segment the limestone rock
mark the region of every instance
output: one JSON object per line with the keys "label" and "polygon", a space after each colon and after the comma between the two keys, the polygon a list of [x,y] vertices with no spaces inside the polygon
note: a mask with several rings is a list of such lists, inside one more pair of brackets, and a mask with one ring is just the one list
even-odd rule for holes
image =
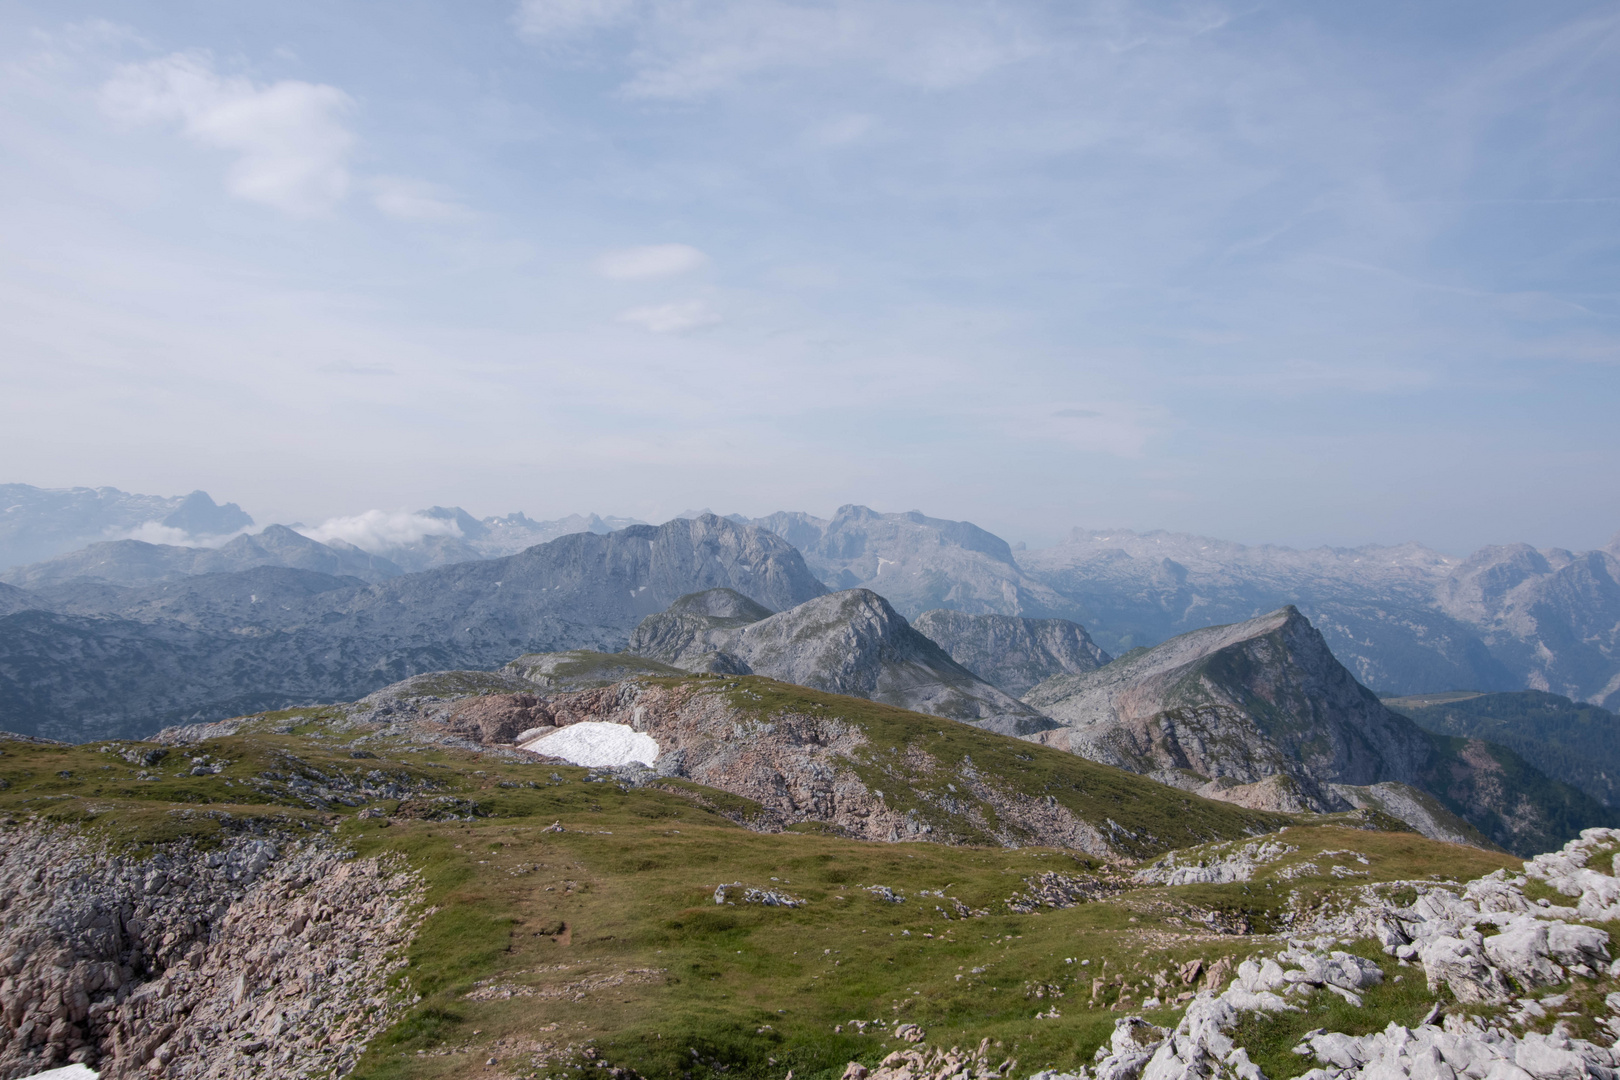
{"label": "limestone rock", "polygon": [[1014,696],[1020,696],[1044,680],[1058,675],[1090,672],[1110,662],[1113,658],[1094,643],[1083,626],[1065,619],[1036,619],[998,614],[974,614],[937,608],[913,619],[912,626],[942,647],[953,659],[979,677]]}

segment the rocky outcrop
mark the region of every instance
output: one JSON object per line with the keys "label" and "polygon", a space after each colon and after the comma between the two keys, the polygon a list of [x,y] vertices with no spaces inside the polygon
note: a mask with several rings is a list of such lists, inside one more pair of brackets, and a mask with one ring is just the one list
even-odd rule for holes
{"label": "rocky outcrop", "polygon": [[[1432,994],[1447,993],[1459,1005],[1512,1006],[1486,1018],[1455,1012],[1436,1024],[1444,1006],[1438,1000],[1424,1019],[1410,1028],[1391,1021],[1382,1031],[1359,1035],[1316,1028],[1305,1035],[1293,1052],[1320,1063],[1301,1080],[1426,1080],[1464,1076],[1477,1080],[1607,1080],[1620,1066],[1620,1049],[1574,1037],[1561,1020],[1548,1033],[1533,1029],[1565,996],[1513,997],[1578,976],[1590,980],[1616,975],[1606,930],[1586,924],[1620,916],[1620,880],[1587,864],[1595,853],[1610,854],[1620,843],[1620,832],[1592,829],[1560,851],[1526,862],[1526,876],[1511,876],[1500,870],[1459,887],[1408,882],[1417,899],[1407,907],[1394,906],[1373,886],[1350,909],[1323,914],[1295,937],[1284,950],[1243,961],[1231,986],[1208,988],[1194,997],[1174,1030],[1157,1027],[1137,1015],[1117,1019],[1111,1041],[1098,1049],[1095,1066],[1072,1073],[1039,1072],[1033,1080],[1173,1080],[1192,1076],[1223,1080],[1264,1080],[1235,1034],[1246,1014],[1304,1011],[1314,992],[1333,993],[1354,1008],[1363,1008],[1365,991],[1385,981],[1381,966],[1353,953],[1330,949],[1338,938],[1375,938],[1399,964],[1420,963]],[[1529,876],[1545,881],[1579,902],[1575,907],[1530,903],[1522,891]],[[1620,1013],[1620,994],[1610,994],[1604,1004],[1610,1013]],[[1611,1030],[1620,1030],[1620,1015],[1599,1021]]]}
{"label": "rocky outcrop", "polygon": [[[617,725],[656,744],[651,767],[624,764],[615,774],[625,783],[665,787],[756,831],[775,832],[812,823],[864,840],[1055,846],[1103,856],[1157,854],[1169,847],[1272,829],[1287,820],[1193,799],[1161,785],[1015,739],[909,712],[755,677],[633,678],[593,689],[559,692],[513,691],[513,676],[498,673],[450,672],[413,678],[348,706],[333,706],[332,729],[369,740],[404,738],[414,743],[454,746],[529,762],[548,759],[499,740],[515,727],[530,724],[512,738],[527,747],[579,724]],[[164,744],[185,745],[246,730],[282,731],[288,726],[248,718],[165,731]],[[342,777],[305,771],[318,786],[301,790],[333,800],[363,798]]]}
{"label": "rocky outcrop", "polygon": [[[750,825],[775,829],[806,821],[825,822],[856,838],[885,841],[928,840],[950,843],[981,838],[1004,844],[1044,844],[1104,855],[1113,850],[1102,832],[1053,799],[1025,793],[969,763],[941,759],[925,745],[912,744],[890,775],[894,785],[887,796],[855,765],[880,760],[879,746],[860,722],[812,708],[753,715],[724,691],[695,683],[667,686],[630,681],[609,687],[553,697],[546,705],[557,728],[588,721],[624,724],[652,737],[660,748],[653,770],[659,775],[688,780],[751,800],[762,809]],[[929,790],[934,784],[917,785],[923,777],[953,775],[955,790]]]}
{"label": "rocky outcrop", "polygon": [[726,650],[736,636],[733,632],[770,617],[773,611],[730,589],[714,589],[681,597],[664,612],[645,618],[631,635],[626,652],[690,671],[711,671],[725,673],[747,673]]}
{"label": "rocky outcrop", "polygon": [[1369,805],[1393,814],[1436,839],[1478,839],[1473,831],[1460,829],[1423,801],[1377,785],[1398,784],[1432,795],[1443,810],[1472,824],[1494,843],[1519,852],[1541,850],[1609,817],[1606,809],[1570,786],[1551,781],[1504,748],[1481,742],[1431,735],[1386,707],[1336,660],[1324,641],[1298,610],[1290,607],[1247,622],[1195,631],[1087,674],[1055,677],[1033,689],[1024,699],[1066,726],[1033,738],[1206,795],[1259,808],[1322,811]]}
{"label": "rocky outcrop", "polygon": [[1491,842],[1474,826],[1450,810],[1431,794],[1409,785],[1391,781],[1364,786],[1344,785],[1330,785],[1331,792],[1356,808],[1380,811],[1409,824],[1424,836],[1441,841],[1484,847],[1491,846]]}
{"label": "rocky outcrop", "polygon": [[[684,598],[670,611],[645,621],[632,636],[630,651],[694,671],[761,675],[815,689],[866,698],[907,709],[960,720],[1006,734],[1026,734],[1054,726],[1039,713],[965,669],[928,638],[915,630],[880,596],[863,588],[817,598],[775,615],[752,620],[761,608],[734,593]],[[724,614],[704,614],[711,609]]]}
{"label": "rocky outcrop", "polygon": [[19,1075],[70,1062],[92,1063],[106,1080],[143,1076],[232,1078],[324,1076],[351,1068],[368,1040],[399,1017],[409,1001],[386,983],[420,922],[422,887],[417,875],[394,863],[355,859],[330,843],[235,836],[211,852],[176,843],[146,858],[112,852],[87,835],[33,823],[0,831],[0,908],[6,912],[0,942],[0,1073]]}
{"label": "rocky outcrop", "polygon": [[1112,661],[1112,657],[1095,644],[1081,625],[1062,619],[1033,619],[997,614],[972,614],[936,608],[914,619],[912,626],[942,647],[954,660],[989,683],[1018,697],[1047,679],[1058,675],[1087,673]]}
{"label": "rocky outcrop", "polygon": [[498,667],[520,653],[583,649],[618,650],[639,621],[689,593],[717,587],[732,588],[776,609],[789,608],[826,592],[793,549],[774,534],[711,516],[659,526],[636,526],[601,535],[580,532],[505,558],[453,565],[372,585],[312,572],[265,567],[240,573],[200,575],[134,590],[81,581],[34,593],[50,611],[25,611],[0,618],[0,713],[17,730],[74,740],[146,734],[173,723],[209,720],[289,705],[352,699],[419,672]]}

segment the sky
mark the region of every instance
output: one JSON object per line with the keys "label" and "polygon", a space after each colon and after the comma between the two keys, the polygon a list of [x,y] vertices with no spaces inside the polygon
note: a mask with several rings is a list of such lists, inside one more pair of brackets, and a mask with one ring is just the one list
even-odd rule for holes
{"label": "sky", "polygon": [[1620,531],[1620,8],[1611,3],[1031,3],[936,0],[549,0],[0,3],[0,481],[174,494],[202,488],[267,523],[444,504],[545,518],[592,511],[658,521],[695,506],[751,515],[857,504],[973,521],[1011,540],[1044,546],[1072,527],[1160,528],[1291,545],[1421,542],[1454,553],[1509,540],[1590,549]]}

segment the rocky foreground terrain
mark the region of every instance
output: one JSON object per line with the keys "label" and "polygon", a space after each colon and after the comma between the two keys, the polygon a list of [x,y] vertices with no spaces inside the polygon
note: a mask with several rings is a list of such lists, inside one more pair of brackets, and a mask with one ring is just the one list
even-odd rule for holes
{"label": "rocky foreground terrain", "polygon": [[[810,1078],[1087,1077],[1093,1080],[1316,1077],[1611,1080],[1611,1000],[1620,1003],[1608,933],[1620,915],[1620,833],[1600,829],[1531,862],[1420,837],[1379,812],[1275,814],[1214,801],[1103,764],[962,723],[747,675],[689,675],[636,657],[577,653],[527,657],[503,671],[422,674],[356,701],[171,729],[157,741],[66,745],[12,738],[0,752],[0,1077],[80,1060],[109,1077],[551,1077]],[[521,748],[587,725],[619,726],[656,744],[652,765],[580,767]]]}

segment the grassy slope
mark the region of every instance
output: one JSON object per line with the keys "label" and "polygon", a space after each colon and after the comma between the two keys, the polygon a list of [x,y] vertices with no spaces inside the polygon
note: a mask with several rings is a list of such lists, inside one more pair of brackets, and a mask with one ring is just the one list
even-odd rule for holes
{"label": "grassy slope", "polygon": [[[868,738],[854,766],[869,789],[884,791],[887,804],[902,811],[914,810],[943,834],[961,831],[961,821],[946,817],[940,802],[961,796],[950,787],[967,765],[1012,791],[1055,800],[1100,829],[1115,849],[1133,858],[1221,838],[1274,830],[1291,818],[1199,798],[1121,770],[1036,744],[866,700],[822,692],[758,677],[723,679],[720,690],[735,708],[764,718],[786,712],[837,717],[860,726]],[[994,821],[995,810],[981,802],[979,807]]]}
{"label": "grassy slope", "polygon": [[[985,1037],[1020,1062],[1018,1073],[1085,1062],[1120,1014],[1106,1009],[1123,992],[1136,1004],[1152,993],[1152,976],[1191,958],[1244,957],[1275,940],[1211,933],[1201,922],[1246,919],[1258,930],[1281,925],[1289,890],[1328,895],[1345,887],[1324,861],[1319,872],[1270,888],[1265,877],[1324,848],[1368,852],[1371,881],[1424,876],[1436,865],[1460,878],[1512,864],[1501,856],[1429,842],[1417,836],[1295,825],[1285,838],[1302,850],[1249,884],[1129,890],[1107,901],[1017,916],[1005,903],[1039,872],[1098,877],[1104,870],[1083,858],[1052,850],[869,844],[813,833],[753,834],[673,793],[587,781],[587,770],[498,761],[454,751],[365,743],[375,758],[353,759],[352,736],[332,733],[317,709],[277,714],[264,727],[295,725],[292,734],[239,733],[141,767],[101,748],[0,743],[0,813],[81,821],[133,847],[188,834],[206,843],[223,829],[271,819],[282,829],[330,829],[362,852],[401,851],[425,872],[434,908],[403,975],[424,997],[408,1018],[375,1044],[354,1075],[377,1079],[557,1074],[557,1063],[591,1051],[649,1077],[836,1076],[851,1057],[873,1062],[895,1047],[894,1022],[920,1023],[931,1045],[976,1045]],[[302,808],[286,783],[300,774],[351,775],[372,770],[440,787],[395,809],[390,824],[356,818],[354,807]],[[714,904],[714,886],[735,881],[785,890],[808,901],[797,909]],[[411,818],[443,806],[468,812],[475,802],[479,816],[470,822]],[[1378,1017],[1407,1019],[1421,1004],[1397,993]],[[1031,753],[1027,782],[1045,787],[1059,772]],[[190,777],[191,756],[232,763],[219,775]],[[885,903],[861,887],[876,883],[904,893],[903,904]],[[480,982],[515,993],[492,1001],[467,998]],[[855,1018],[886,1022],[862,1035],[832,1028]],[[872,721],[896,725],[895,741],[920,737],[898,714]],[[955,899],[985,916],[946,919]],[[971,735],[974,761],[987,769],[989,751]],[[1091,1004],[1092,978],[1105,979],[1098,1004]],[[928,718],[937,740],[957,733]],[[1034,1019],[1055,1005],[1060,1018]]]}

